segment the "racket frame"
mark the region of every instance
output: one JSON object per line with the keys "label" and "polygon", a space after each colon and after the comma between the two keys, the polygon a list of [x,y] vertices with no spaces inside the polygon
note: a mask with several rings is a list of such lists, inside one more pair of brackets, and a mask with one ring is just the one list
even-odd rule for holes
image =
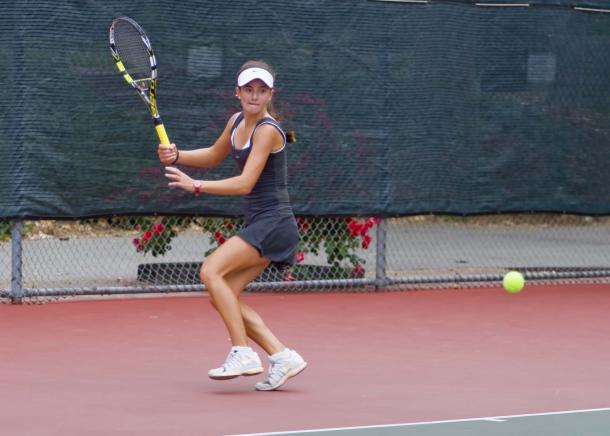
{"label": "racket frame", "polygon": [[[170,142],[157,107],[156,91],[157,73],[157,67],[156,58],[151,45],[149,39],[141,26],[131,18],[127,17],[119,17],[112,21],[109,33],[109,39],[111,52],[117,68],[122,75],[124,79],[138,94],[147,106],[153,119],[153,123],[161,144],[165,146],[169,146]],[[123,62],[120,57],[115,42],[114,30],[116,25],[121,22],[125,22],[134,27],[140,36],[147,51],[151,70],[151,77],[146,79],[134,80],[126,69]],[[143,82],[149,86],[142,86]]]}

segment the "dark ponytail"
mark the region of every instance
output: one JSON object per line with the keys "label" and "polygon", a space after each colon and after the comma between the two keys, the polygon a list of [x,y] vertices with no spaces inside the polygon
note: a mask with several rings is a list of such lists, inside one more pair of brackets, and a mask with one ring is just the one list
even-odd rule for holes
{"label": "dark ponytail", "polygon": [[288,143],[292,143],[296,142],[296,133],[294,130],[290,130],[290,131],[285,132],[286,136],[286,140]]}

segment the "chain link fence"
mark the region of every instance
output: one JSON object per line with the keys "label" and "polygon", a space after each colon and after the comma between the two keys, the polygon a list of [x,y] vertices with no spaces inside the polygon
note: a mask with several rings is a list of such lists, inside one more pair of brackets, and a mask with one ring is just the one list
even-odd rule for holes
{"label": "chain link fence", "polygon": [[8,301],[11,281],[11,260],[12,258],[10,249],[11,247],[10,240],[11,226],[11,222],[7,220],[0,220],[0,302]]}
{"label": "chain link fence", "polygon": [[[447,216],[424,215],[379,220],[373,217],[347,218],[297,217],[301,237],[296,266],[281,271],[271,266],[249,287],[249,291],[273,290],[290,291],[344,291],[456,286],[498,282],[507,270],[520,270],[529,280],[605,279],[610,273],[610,218],[551,214],[523,214],[519,215]],[[170,216],[126,216],[74,221],[0,221],[0,296],[6,301],[37,301],[68,296],[205,291],[199,279],[199,268],[204,258],[240,229],[242,218],[221,218]]]}

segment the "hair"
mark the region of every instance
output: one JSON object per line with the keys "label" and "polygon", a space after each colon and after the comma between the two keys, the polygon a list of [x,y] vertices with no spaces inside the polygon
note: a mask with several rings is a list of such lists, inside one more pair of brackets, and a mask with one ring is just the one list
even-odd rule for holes
{"label": "hair", "polygon": [[[238,71],[237,76],[246,69],[251,68],[260,68],[266,70],[273,76],[274,82],[276,78],[276,74],[269,64],[261,60],[249,60],[242,65]],[[283,118],[275,109],[272,102],[268,102],[267,110],[271,116],[279,121],[281,121]],[[287,142],[296,142],[296,134],[293,129],[285,133]]]}

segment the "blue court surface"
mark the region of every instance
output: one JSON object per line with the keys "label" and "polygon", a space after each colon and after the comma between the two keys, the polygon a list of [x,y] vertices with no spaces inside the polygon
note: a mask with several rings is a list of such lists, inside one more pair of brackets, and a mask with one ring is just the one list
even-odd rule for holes
{"label": "blue court surface", "polygon": [[610,436],[610,408],[578,410],[530,414],[462,419],[442,421],[421,422],[355,427],[318,429],[283,432],[247,434],[239,436],[304,435],[344,435],[366,436],[370,435],[395,436],[401,435],[412,436],[481,436],[485,435],[504,436]]}

